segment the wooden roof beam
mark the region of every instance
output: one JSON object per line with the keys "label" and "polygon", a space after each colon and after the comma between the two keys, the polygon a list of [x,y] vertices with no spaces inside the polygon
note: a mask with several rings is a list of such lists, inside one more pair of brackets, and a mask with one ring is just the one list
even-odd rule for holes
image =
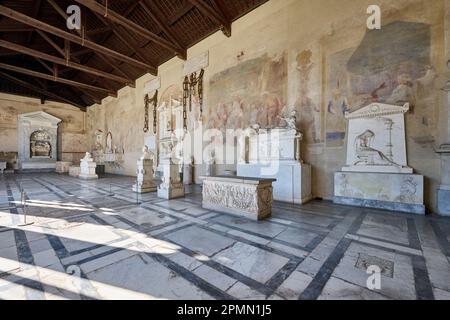
{"label": "wooden roof beam", "polygon": [[85,106],[73,101],[54,93],[47,90],[42,89],[27,82],[0,71],[0,76],[8,80],[28,89],[40,94],[50,97],[59,101],[63,101],[67,103],[77,107],[81,110],[85,112],[86,110],[86,106]]}
{"label": "wooden roof beam", "polygon": [[147,39],[169,50],[175,54],[183,59],[186,59],[187,52],[186,49],[180,47],[174,43],[163,38],[130,20],[125,17],[120,15],[111,9],[107,9],[102,5],[93,0],[74,0],[77,2],[87,7],[94,12],[103,15],[108,19],[115,23],[119,24],[126,28]]}
{"label": "wooden roof beam", "polygon": [[202,0],[187,0],[189,1],[195,6],[196,6],[199,11],[206,16],[214,23],[219,25],[222,31],[227,37],[231,37],[231,21],[227,20],[222,14],[207,4]]}
{"label": "wooden roof beam", "polygon": [[57,57],[35,50],[13,43],[4,40],[0,40],[0,46],[8,49],[48,61],[58,64],[62,65],[88,73],[115,81],[124,84],[129,83],[130,79],[125,78],[112,74],[90,67],[83,65],[70,61],[66,61],[66,59]]}
{"label": "wooden roof beam", "polygon": [[109,90],[104,88],[83,83],[59,77],[55,74],[56,75],[50,75],[43,73],[23,68],[7,64],[0,63],[0,68],[15,72],[20,73],[34,77],[40,78],[60,83],[85,89],[100,92],[112,96],[117,97],[117,94]]}
{"label": "wooden roof beam", "polygon": [[136,66],[142,68],[146,70],[150,70],[154,67],[145,63],[129,57],[125,55],[91,41],[70,33],[48,24],[27,16],[21,13],[4,6],[0,4],[0,14],[11,19],[15,20],[33,27],[47,32],[68,40],[104,54],[116,59]]}

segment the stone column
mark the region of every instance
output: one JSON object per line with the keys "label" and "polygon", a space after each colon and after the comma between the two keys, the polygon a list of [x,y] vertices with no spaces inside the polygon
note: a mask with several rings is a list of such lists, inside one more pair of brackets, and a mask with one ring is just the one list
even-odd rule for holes
{"label": "stone column", "polygon": [[437,191],[438,207],[438,214],[446,216],[450,216],[450,81],[444,89],[447,93],[448,101],[447,100],[448,114],[448,128],[447,126],[448,133],[447,138],[447,142],[440,146],[440,147],[437,151],[441,157],[441,185]]}

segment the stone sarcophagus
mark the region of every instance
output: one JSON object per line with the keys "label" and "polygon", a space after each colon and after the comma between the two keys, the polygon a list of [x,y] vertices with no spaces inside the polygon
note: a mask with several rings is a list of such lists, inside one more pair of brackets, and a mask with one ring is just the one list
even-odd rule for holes
{"label": "stone sarcophagus", "polygon": [[346,164],[341,171],[335,173],[334,188],[334,202],[341,204],[369,207],[419,214],[425,214],[423,202],[424,176],[413,174],[413,168],[408,166],[407,159],[404,114],[409,110],[409,105],[399,106],[377,103],[373,103],[355,111],[345,113],[348,120],[347,147],[347,153]]}
{"label": "stone sarcophagus", "polygon": [[202,204],[203,208],[229,213],[236,215],[241,216],[255,220],[261,220],[270,217],[272,212],[273,194],[272,182],[276,179],[267,179],[240,177],[224,176],[205,176],[203,182],[203,200]]}

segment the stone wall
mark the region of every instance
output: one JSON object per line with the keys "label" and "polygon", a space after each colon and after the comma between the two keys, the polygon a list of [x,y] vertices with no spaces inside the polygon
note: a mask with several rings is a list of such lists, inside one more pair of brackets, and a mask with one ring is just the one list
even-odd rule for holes
{"label": "stone wall", "polygon": [[58,144],[58,160],[67,161],[72,161],[77,164],[88,149],[85,127],[85,112],[80,111],[78,108],[62,103],[47,101],[42,105],[39,99],[29,98],[8,94],[0,93],[0,152],[6,152],[10,159],[12,154],[18,152],[17,121],[18,115],[37,111],[43,111],[56,117],[62,120],[58,130],[60,134]]}
{"label": "stone wall", "polygon": [[[450,31],[444,17],[449,11],[450,2],[446,0],[378,0],[382,13],[382,30],[368,32],[366,25],[368,6],[373,3],[368,0],[271,0],[232,24],[232,38],[227,38],[219,31],[188,49],[188,59],[209,51],[209,66],[205,71],[205,102],[203,120],[204,126],[221,130],[244,127],[255,122],[275,124],[285,105],[295,106],[299,114],[298,124],[306,136],[303,145],[303,159],[312,165],[312,188],[314,196],[329,199],[333,194],[333,174],[345,164],[345,148],[346,123],[343,113],[374,101],[382,101],[390,103],[410,102],[412,109],[406,116],[407,144],[409,165],[425,177],[425,203],[431,209],[435,208],[436,189],[440,182],[440,160],[433,149],[446,139],[448,110],[444,92],[440,90],[447,74],[446,61]],[[87,123],[91,149],[94,145],[96,129],[113,133],[113,142],[124,154],[122,165],[106,168],[111,172],[134,175],[136,162],[146,135],[142,129],[144,125],[144,84],[155,77],[146,75],[137,80],[135,89],[127,87],[121,90],[117,98],[108,97],[100,104],[89,108]],[[160,66],[161,87],[158,98],[163,101],[168,92],[181,94],[183,61],[175,58]]]}

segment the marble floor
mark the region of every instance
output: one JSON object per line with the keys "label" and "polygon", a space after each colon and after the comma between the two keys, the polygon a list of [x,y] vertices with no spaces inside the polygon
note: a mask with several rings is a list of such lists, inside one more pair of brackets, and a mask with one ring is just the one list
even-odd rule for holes
{"label": "marble floor", "polygon": [[[275,202],[272,218],[263,222],[256,222],[201,208],[201,188],[193,186],[184,199],[167,201],[157,198],[155,192],[137,197],[131,190],[133,178],[109,175],[97,181],[84,181],[58,174],[28,174],[24,175],[0,175],[0,299],[450,299],[450,219],[431,216],[425,217],[335,205],[326,201],[315,201],[299,206]],[[368,290],[367,266],[378,265],[380,272],[380,289]],[[28,225],[24,225],[20,188],[26,191],[26,208]]]}

